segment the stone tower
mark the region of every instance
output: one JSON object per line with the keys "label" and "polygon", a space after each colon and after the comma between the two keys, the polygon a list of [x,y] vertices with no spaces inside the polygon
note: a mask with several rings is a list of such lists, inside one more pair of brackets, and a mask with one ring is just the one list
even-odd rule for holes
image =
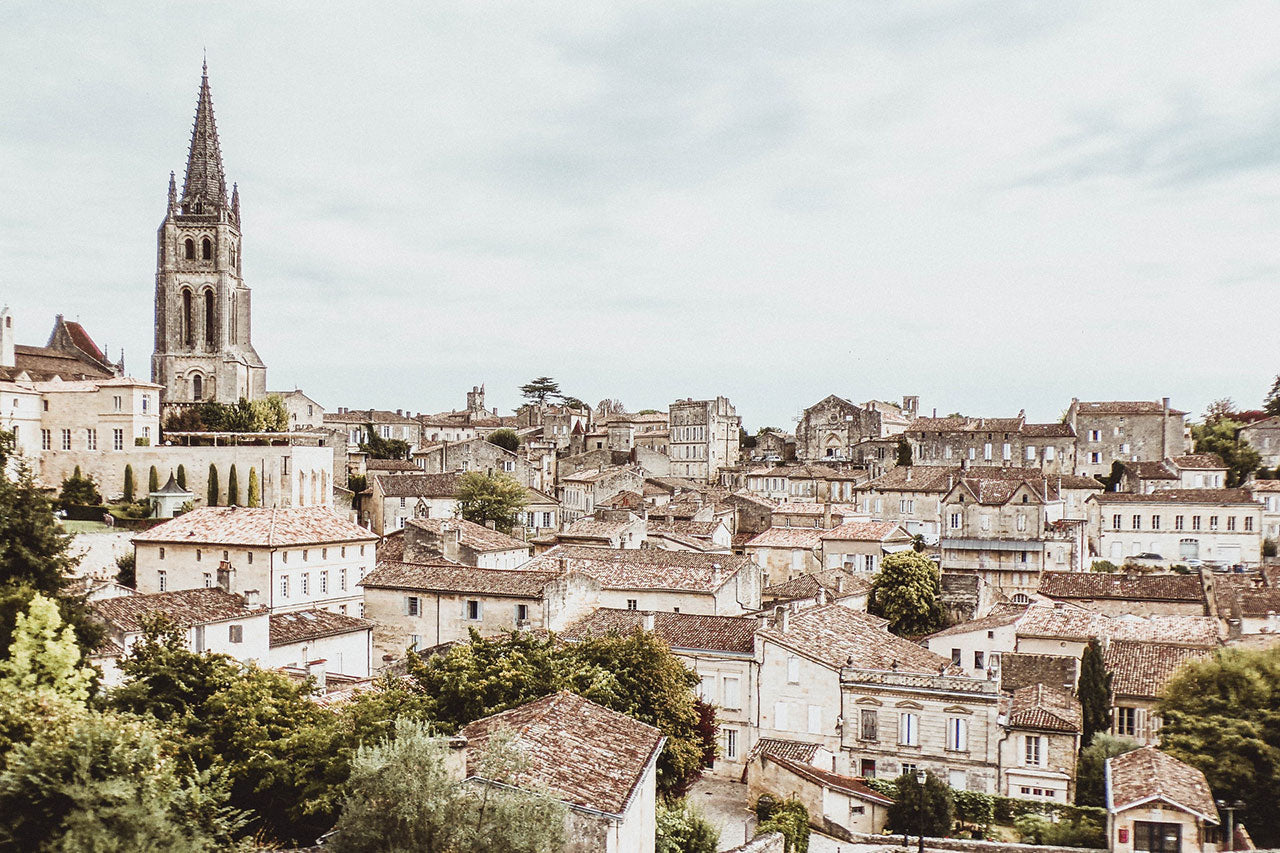
{"label": "stone tower", "polygon": [[155,301],[155,339],[151,380],[164,386],[164,402],[169,405],[213,400],[230,404],[242,397],[252,400],[266,396],[266,368],[251,344],[251,295],[241,276],[240,201],[236,186],[228,200],[206,66],[203,70],[182,193],[178,196],[174,175],[170,175],[167,213],[159,229]]}

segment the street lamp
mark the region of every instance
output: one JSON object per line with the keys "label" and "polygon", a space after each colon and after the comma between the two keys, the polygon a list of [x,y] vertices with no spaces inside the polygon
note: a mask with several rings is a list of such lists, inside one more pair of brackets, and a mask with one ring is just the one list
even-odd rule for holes
{"label": "street lamp", "polygon": [[923,771],[918,771],[916,775],[916,780],[920,786],[918,807],[919,815],[919,853],[924,853],[925,811],[925,784],[927,780],[927,774]]}
{"label": "street lamp", "polygon": [[1245,808],[1245,802],[1238,800],[1229,802],[1225,800],[1217,800],[1216,804],[1220,810],[1227,812],[1228,832],[1226,851],[1234,851],[1234,810]]}

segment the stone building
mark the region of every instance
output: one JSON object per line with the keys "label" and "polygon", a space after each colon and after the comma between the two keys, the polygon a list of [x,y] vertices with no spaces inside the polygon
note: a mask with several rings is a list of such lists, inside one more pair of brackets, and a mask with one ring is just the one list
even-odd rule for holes
{"label": "stone building", "polygon": [[1217,840],[1220,821],[1213,795],[1202,772],[1152,747],[1148,746],[1106,760],[1104,771],[1106,790],[1108,847],[1114,853],[1214,853],[1220,846]]}
{"label": "stone building", "polygon": [[1075,473],[1088,476],[1109,475],[1114,462],[1158,461],[1188,453],[1190,449],[1189,433],[1184,421],[1186,413],[1170,408],[1167,396],[1160,401],[1107,401],[1087,402],[1073,399],[1066,415],[1066,423],[1073,428],[1076,439]]}
{"label": "stone building", "polygon": [[1145,745],[1157,745],[1162,722],[1156,708],[1165,688],[1176,672],[1189,662],[1204,658],[1212,654],[1210,649],[1155,642],[1117,640],[1106,643],[1103,652],[1104,664],[1112,679],[1111,734],[1133,740]]}
{"label": "stone building", "polygon": [[682,400],[671,403],[669,407],[670,437],[668,454],[671,460],[671,475],[706,482],[715,482],[720,468],[736,465],[739,459],[741,419],[728,399],[724,397],[717,397],[711,400]]}
{"label": "stone building", "polygon": [[421,518],[406,521],[403,537],[404,559],[410,562],[443,559],[470,566],[504,570],[517,568],[528,562],[532,550],[529,544],[488,527],[459,518]]}
{"label": "stone building", "polygon": [[289,430],[321,429],[325,426],[324,421],[325,410],[323,406],[300,390],[295,389],[289,390],[268,392],[270,396],[279,396],[283,402],[288,418],[288,426]]}
{"label": "stone building", "polygon": [[395,473],[378,473],[369,475],[367,497],[362,512],[362,522],[375,532],[384,535],[404,527],[407,522],[416,518],[447,518],[455,516],[459,483],[459,476],[455,474]]}
{"label": "stone building", "polygon": [[1251,423],[1239,429],[1236,437],[1256,450],[1260,457],[1260,463],[1263,467],[1274,468],[1280,467],[1280,415]]}
{"label": "stone building", "polygon": [[483,438],[476,438],[460,442],[445,442],[424,447],[412,452],[413,462],[426,473],[459,473],[476,472],[491,476],[497,473],[504,473],[523,485],[534,488],[541,488],[541,474],[525,456],[511,452]]}
{"label": "stone building", "polygon": [[236,186],[228,197],[206,66],[201,81],[185,176],[181,196],[171,172],[167,212],[159,230],[155,299],[155,338],[151,380],[163,386],[166,405],[212,400],[231,404],[240,398],[257,399],[266,395],[266,367],[252,345],[250,291],[242,277],[240,198]]}
{"label": "stone building", "polygon": [[103,380],[124,375],[123,355],[119,362],[112,363],[79,322],[66,321],[61,313],[57,316],[46,346],[21,345],[16,343],[16,326],[12,312],[5,305],[0,311],[0,380],[42,382],[57,379],[63,381],[86,380]]}
{"label": "stone building", "polygon": [[1048,475],[1072,474],[1075,463],[1075,433],[1069,424],[1042,424],[1028,423],[1023,412],[1012,418],[973,418],[965,417],[917,418],[904,434],[911,447],[913,466],[952,466],[964,464],[988,467],[1033,467]]}
{"label": "stone building", "polygon": [[999,740],[1000,793],[1006,797],[1074,803],[1076,767],[1082,729],[1082,710],[1079,700],[1069,691],[1039,683],[1013,690],[1011,697],[1002,697],[1001,717],[1005,736]]}
{"label": "stone building", "polygon": [[851,450],[856,445],[864,441],[883,437],[881,412],[863,407],[835,395],[830,395],[817,403],[805,409],[796,430],[796,457],[802,461],[845,460],[852,458]]}
{"label": "stone building", "polygon": [[1146,564],[1163,566],[1209,562],[1225,565],[1257,565],[1261,558],[1263,507],[1244,489],[1166,489],[1145,494],[1112,492],[1100,493],[1090,498],[1090,549],[1097,557],[1119,564],[1137,555],[1152,555],[1143,559]]}

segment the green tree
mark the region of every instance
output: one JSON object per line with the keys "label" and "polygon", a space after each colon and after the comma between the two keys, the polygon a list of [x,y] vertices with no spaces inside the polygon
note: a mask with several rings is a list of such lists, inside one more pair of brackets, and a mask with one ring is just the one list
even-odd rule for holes
{"label": "green tree", "polygon": [[1097,732],[1080,753],[1077,766],[1076,805],[1081,806],[1105,807],[1105,760],[1139,748],[1140,744],[1131,740],[1115,737],[1103,732]]}
{"label": "green tree", "polygon": [[1081,743],[1088,744],[1092,742],[1095,733],[1109,731],[1111,722],[1112,692],[1111,688],[1112,676],[1106,669],[1101,646],[1097,638],[1092,638],[1083,651],[1077,687],[1077,695],[1081,703],[1083,718]]}
{"label": "green tree", "polygon": [[1206,409],[1205,416],[1205,422],[1208,424],[1215,424],[1222,420],[1234,418],[1232,417],[1237,414],[1236,406],[1234,402],[1230,397],[1213,400]]}
{"label": "green tree", "polygon": [[1266,413],[1271,416],[1275,416],[1280,415],[1280,375],[1277,375],[1263,402],[1263,408]]}
{"label": "green tree", "polygon": [[1196,453],[1216,453],[1223,458],[1228,468],[1226,486],[1233,488],[1240,486],[1260,466],[1260,457],[1257,451],[1247,444],[1237,439],[1237,431],[1244,425],[1228,418],[1224,418],[1212,423],[1195,424],[1191,427]]}
{"label": "green tree", "polygon": [[281,432],[288,431],[290,425],[288,413],[283,398],[275,393],[252,402],[253,420],[254,431],[265,432]]}
{"label": "green tree", "polygon": [[524,486],[513,478],[501,472],[487,475],[476,472],[468,472],[459,477],[456,506],[459,515],[466,520],[479,524],[485,524],[492,521],[496,529],[508,534],[516,524],[519,514],[527,504],[527,492]]}
{"label": "green tree", "polygon": [[148,494],[158,491],[160,487],[158,470],[155,465],[150,466],[148,481]]}
{"label": "green tree", "polygon": [[[893,805],[889,807],[887,818],[889,829],[896,833],[920,835],[922,824],[925,837],[944,837],[950,832],[954,818],[954,804],[949,786],[933,773],[926,773],[926,780],[923,786],[918,782],[915,773],[902,774],[896,781],[897,796]],[[921,813],[923,809],[923,824]]]}
{"label": "green tree", "polygon": [[258,475],[255,467],[251,466],[249,470],[246,505],[252,508],[260,507],[261,503],[260,487]]}
{"label": "green tree", "polygon": [[1247,805],[1239,817],[1246,823],[1258,847],[1280,846],[1280,822],[1275,820],[1275,804],[1280,801],[1280,645],[1263,650],[1228,648],[1217,650],[1213,656],[1185,664],[1168,683],[1157,708],[1163,722],[1160,733],[1161,749],[1203,771],[1216,798],[1242,801]]}
{"label": "green tree", "polygon": [[757,800],[756,809],[758,823],[756,833],[758,835],[779,831],[784,836],[784,853],[807,853],[811,831],[809,824],[809,814],[807,809],[795,796],[789,796],[783,801],[770,794],[764,794]]}
{"label": "green tree", "polygon": [[178,485],[183,489],[187,489],[187,479],[184,465],[178,464],[175,478]]}
{"label": "green tree", "polygon": [[682,796],[701,773],[708,745],[694,691],[700,681],[665,645],[650,634],[592,636],[576,644],[562,644],[553,637],[538,638],[520,632],[486,640],[473,632],[469,643],[455,645],[446,653],[423,661],[411,656],[409,666],[415,692],[422,697],[423,713],[449,732],[477,719],[518,706],[561,689],[570,690],[590,700],[659,728],[669,740],[658,762],[658,788],[666,796]]}
{"label": "green tree", "polygon": [[211,507],[218,506],[219,490],[220,492],[217,469],[214,463],[210,463],[209,468],[206,501],[207,506]]}
{"label": "green tree", "polygon": [[514,453],[519,450],[520,442],[518,436],[514,430],[507,428],[503,428],[494,431],[487,438],[488,442]]}
{"label": "green tree", "polygon": [[567,408],[578,411],[590,411],[591,407],[584,401],[579,398],[561,395],[560,398],[562,404]]}
{"label": "green tree", "polygon": [[31,599],[27,612],[18,615],[8,656],[0,662],[0,683],[5,691],[19,691],[27,694],[56,693],[78,703],[87,701],[94,682],[94,670],[81,664],[82,654],[72,626],[64,623],[56,602],[37,592]]}
{"label": "green tree", "polygon": [[547,376],[541,376],[520,387],[520,391],[523,397],[532,403],[540,405],[545,403],[548,397],[559,395],[560,386],[555,380]]}
{"label": "green tree", "polygon": [[132,503],[135,499],[135,486],[133,470],[131,464],[126,464],[124,471],[123,486],[123,498],[126,503]]}
{"label": "green tree", "polygon": [[904,436],[900,436],[897,443],[896,454],[896,465],[903,467],[908,467],[912,465],[913,459],[911,445]]}
{"label": "green tree", "polygon": [[410,450],[408,443],[399,439],[390,439],[380,436],[373,423],[367,423],[366,428],[368,439],[359,445],[361,451],[367,453],[370,459],[408,459]]}
{"label": "green tree", "polygon": [[526,764],[507,737],[491,737],[477,760],[479,777],[500,783],[496,785],[469,785],[449,775],[447,743],[419,722],[398,721],[394,737],[360,749],[352,763],[350,788],[334,833],[326,845],[338,853],[373,853],[421,851],[425,853],[450,853],[467,850],[519,853],[550,853],[561,850],[564,838],[565,806],[544,793],[513,787]]}
{"label": "green tree", "polygon": [[103,502],[95,481],[90,477],[83,476],[79,464],[74,469],[73,474],[62,481],[58,503],[64,507],[76,505],[83,506],[97,506]]}
{"label": "green tree", "polygon": [[658,803],[656,819],[656,853],[716,853],[720,837],[720,831],[709,822],[697,806],[684,799]]}
{"label": "green tree", "polygon": [[233,839],[244,825],[244,815],[227,806],[228,795],[225,778],[210,772],[184,777],[164,749],[164,737],[148,723],[111,714],[80,712],[34,730],[32,740],[14,746],[0,775],[0,812],[7,816],[0,824],[0,851],[56,850],[61,851],[197,851],[248,850],[247,846]]}
{"label": "green tree", "polygon": [[889,620],[889,629],[898,635],[923,635],[940,629],[946,621],[940,601],[941,587],[939,570],[933,562],[912,549],[887,555],[882,561],[880,571],[874,576],[868,604],[868,611]]}
{"label": "green tree", "polygon": [[116,578],[116,582],[128,587],[136,588],[136,553],[133,551],[128,551],[117,558],[116,563],[117,569]]}
{"label": "green tree", "polygon": [[227,506],[238,506],[240,500],[239,495],[238,474],[236,465],[232,464],[228,475],[227,490]]}

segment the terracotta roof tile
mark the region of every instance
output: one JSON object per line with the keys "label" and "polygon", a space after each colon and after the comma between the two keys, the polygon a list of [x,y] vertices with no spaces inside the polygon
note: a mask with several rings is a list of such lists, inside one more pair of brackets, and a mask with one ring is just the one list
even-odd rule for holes
{"label": "terracotta roof tile", "polygon": [[758,618],[702,615],[657,611],[653,612],[612,608],[597,608],[594,612],[567,626],[560,632],[560,636],[570,640],[580,640],[588,634],[603,636],[611,633],[630,634],[642,632],[646,612],[654,618],[653,634],[673,649],[696,650],[751,655],[754,649],[754,638],[758,625]]}
{"label": "terracotta roof tile", "polygon": [[465,593],[509,597],[540,598],[546,586],[561,575],[556,572],[515,570],[481,569],[441,560],[429,563],[411,563],[382,561],[357,585],[367,588],[401,589],[434,592]]}
{"label": "terracotta roof tile", "polygon": [[822,744],[775,738],[760,738],[747,755],[745,760],[749,765],[761,751],[775,756],[806,764],[811,764]]}
{"label": "terracotta roof tile", "polygon": [[574,694],[562,691],[519,707],[474,721],[460,731],[469,743],[468,773],[475,774],[478,769],[475,759],[491,735],[504,728],[515,732],[514,746],[529,762],[521,776],[525,781],[545,790],[570,805],[622,815],[635,796],[637,786],[665,740],[658,729],[596,704]]}
{"label": "terracotta roof tile", "polygon": [[1069,732],[1082,732],[1082,712],[1080,702],[1069,691],[1039,683],[1013,690],[1006,726],[1013,728],[1025,728]]}
{"label": "terracotta roof tile", "polygon": [[162,614],[182,628],[197,625],[267,614],[265,609],[249,609],[241,596],[213,587],[159,593],[124,596],[92,602],[91,607],[95,613],[121,630],[130,633],[142,630],[144,618]]}
{"label": "terracotta roof tile", "polygon": [[321,609],[314,609],[271,614],[269,624],[269,644],[271,648],[364,630],[369,630],[374,625],[371,621]]}
{"label": "terracotta roof tile", "polygon": [[820,588],[825,589],[829,600],[835,601],[848,597],[869,594],[871,585],[868,580],[840,569],[832,569],[815,574],[805,573],[792,577],[788,580],[766,587],[763,591],[763,596],[776,603],[814,598]]}
{"label": "terracotta roof tile", "polygon": [[[1097,414],[1118,415],[1144,414],[1157,415],[1161,414],[1163,410],[1162,403],[1158,401],[1094,401],[1088,402],[1078,401],[1076,405],[1077,413],[1089,415]],[[1170,408],[1168,413],[1178,417],[1187,413]]]}
{"label": "terracotta roof tile", "polygon": [[803,528],[771,527],[747,542],[745,548],[784,548],[817,549],[821,544],[823,529],[817,528]]}
{"label": "terracotta roof tile", "polygon": [[711,593],[730,582],[737,572],[752,562],[749,557],[737,555],[656,549],[614,549],[567,545],[559,545],[538,556],[523,568],[530,570],[564,569],[579,572],[597,578],[604,588],[636,590],[676,590],[700,593]]}
{"label": "terracotta roof tile", "polygon": [[1101,503],[1185,503],[1216,504],[1247,504],[1256,505],[1246,489],[1165,489],[1149,493],[1103,492],[1092,498]]}
{"label": "terracotta roof tile", "polygon": [[459,475],[454,473],[390,473],[376,475],[375,479],[384,496],[388,498],[411,497],[434,498],[449,498],[457,495]]}
{"label": "terracotta roof tile", "polygon": [[1158,574],[1127,575],[1093,572],[1047,571],[1040,575],[1039,592],[1047,597],[1063,599],[1105,599],[1141,601],[1204,602],[1205,596],[1200,577],[1196,575]]}
{"label": "terracotta roof tile", "polygon": [[329,543],[358,542],[375,542],[378,537],[370,531],[346,520],[325,507],[273,508],[202,507],[191,511],[134,536],[134,543],[168,543],[233,545],[265,547],[282,547]]}
{"label": "terracotta roof tile", "polygon": [[838,670],[846,665],[865,669],[890,670],[896,666],[899,671],[926,673],[936,675],[940,669],[951,671],[951,660],[887,632],[884,620],[833,603],[822,607],[809,608],[789,615],[786,632],[778,623],[757,632],[760,637],[795,651]]}
{"label": "terracotta roof tile", "polygon": [[405,525],[425,530],[440,536],[447,530],[457,530],[459,534],[459,542],[462,546],[481,552],[520,550],[528,550],[528,543],[484,526],[459,518],[427,518],[408,520]]}
{"label": "terracotta roof tile", "polygon": [[1104,649],[1103,658],[1106,669],[1112,676],[1112,691],[1115,696],[1158,698],[1176,671],[1187,662],[1200,659],[1211,654],[1210,650],[1153,642],[1127,641],[1113,641]]}
{"label": "terracotta roof tile", "polygon": [[1214,825],[1220,823],[1211,791],[1202,772],[1152,747],[1144,747],[1106,760],[1106,776],[1108,781],[1107,800],[1108,810],[1114,813],[1155,799],[1159,799],[1196,814]]}
{"label": "terracotta roof tile", "polygon": [[766,752],[767,759],[774,761],[794,774],[817,784],[838,790],[862,800],[885,806],[894,805],[894,800],[870,789],[862,780],[817,768],[809,764],[795,761]]}
{"label": "terracotta roof tile", "polygon": [[901,531],[897,522],[853,521],[844,523],[832,529],[821,531],[821,540],[841,540],[878,542],[898,536],[910,538],[910,534]]}

